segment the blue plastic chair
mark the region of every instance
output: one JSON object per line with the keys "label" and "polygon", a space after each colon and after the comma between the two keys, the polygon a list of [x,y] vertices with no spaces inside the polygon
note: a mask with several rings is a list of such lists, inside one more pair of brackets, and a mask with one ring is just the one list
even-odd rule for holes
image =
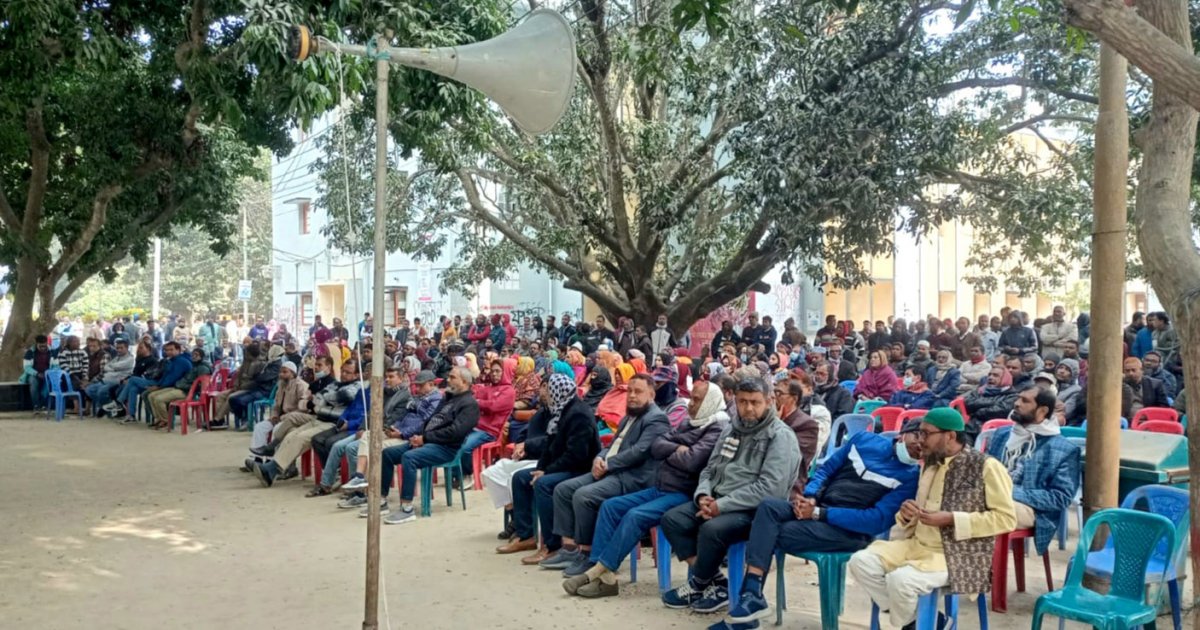
{"label": "blue plastic chair", "polygon": [[867,414],[845,414],[836,419],[832,424],[829,435],[825,445],[824,453],[814,461],[813,468],[819,467],[827,459],[840,447],[853,436],[858,433],[872,430],[874,426],[874,418]]}
{"label": "blue plastic chair", "polygon": [[887,405],[886,401],[878,400],[863,400],[857,402],[853,410],[853,414],[871,414],[873,411]]}
{"label": "blue plastic chair", "polygon": [[[1044,616],[1050,614],[1060,617],[1060,630],[1066,618],[1101,628],[1116,630],[1154,623],[1158,608],[1145,602],[1145,587],[1149,562],[1165,538],[1165,548],[1174,551],[1178,543],[1175,525],[1163,515],[1120,508],[1103,510],[1093,515],[1086,523],[1075,552],[1063,588],[1040,596],[1034,607],[1032,630],[1040,630]],[[1114,567],[1109,594],[1103,595],[1082,587],[1083,576],[1087,569],[1089,551],[1097,531],[1103,525],[1108,525],[1112,547],[1119,555],[1114,554]]]}
{"label": "blue plastic chair", "polygon": [[[939,591],[936,590],[919,598],[916,617],[916,630],[933,630],[937,629]],[[958,628],[957,619],[959,608],[959,599],[957,594],[950,593],[944,595],[944,604],[946,617],[951,620],[953,628]],[[985,593],[980,593],[977,600],[981,630],[988,630],[988,613]],[[880,630],[878,606],[872,601],[870,630]]]}
{"label": "blue plastic chair", "polygon": [[252,402],[247,411],[247,421],[246,430],[252,430],[257,423],[263,421],[274,406],[278,388],[278,382],[275,383],[267,397]]}
{"label": "blue plastic chair", "polygon": [[839,385],[851,393],[853,393],[857,385],[858,380],[845,380],[841,381]]}
{"label": "blue plastic chair", "polygon": [[[746,542],[739,542],[730,546],[727,552],[730,609],[736,607],[739,602],[745,574],[745,564]],[[671,589],[671,547],[668,540],[661,527],[657,528],[656,545],[658,577],[660,592],[665,592]]]}
{"label": "blue plastic chair", "polygon": [[[461,466],[462,450],[460,449],[454,456],[452,461],[419,469],[418,473],[421,486],[421,516],[427,517],[431,515],[431,499],[433,491],[433,481],[436,469],[441,468],[443,472],[447,506],[453,506],[452,491],[453,493],[452,483],[455,478],[462,479],[463,475]],[[459,489],[464,512],[467,508],[465,497],[465,483],[460,483]]]}
{"label": "blue plastic chair", "polygon": [[1082,507],[1082,466],[1080,472],[1080,480],[1076,494],[1069,505],[1062,510],[1057,534],[1060,550],[1065,550],[1068,531],[1069,514],[1076,513],[1078,526],[1081,532],[1084,524],[1084,517]]}
{"label": "blue plastic chair", "polygon": [[[60,421],[64,418],[67,399],[72,398],[76,399],[79,416],[82,420],[83,414],[82,394],[74,390],[70,379],[64,371],[58,368],[52,368],[46,371],[46,381],[49,399],[53,401],[56,421]],[[65,380],[65,390],[62,384]]]}
{"label": "blue plastic chair", "polygon": [[[1190,495],[1184,489],[1162,486],[1143,486],[1132,491],[1121,504],[1121,509],[1138,510],[1138,505],[1144,502],[1148,512],[1166,517],[1173,523],[1177,542],[1181,543],[1188,534],[1190,515],[1188,508]],[[1175,630],[1181,630],[1181,613],[1180,590],[1175,569],[1183,554],[1184,546],[1178,543],[1175,549],[1169,548],[1164,540],[1154,550],[1146,570],[1145,585],[1167,582]],[[1108,580],[1112,578],[1115,562],[1115,552],[1111,536],[1103,549],[1088,553],[1085,573]]]}

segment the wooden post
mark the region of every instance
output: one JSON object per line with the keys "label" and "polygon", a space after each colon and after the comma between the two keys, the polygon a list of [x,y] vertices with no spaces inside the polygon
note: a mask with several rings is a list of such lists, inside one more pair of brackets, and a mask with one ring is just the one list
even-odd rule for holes
{"label": "wooden post", "polygon": [[1092,314],[1087,392],[1087,412],[1088,422],[1083,505],[1087,516],[1102,509],[1117,506],[1121,434],[1120,429],[1123,354],[1122,305],[1125,276],[1129,135],[1125,88],[1127,72],[1127,61],[1108,44],[1102,44],[1100,64],[1100,107],[1095,130],[1096,138],[1094,184],[1094,222],[1092,242],[1091,310]]}
{"label": "wooden post", "polygon": [[387,215],[388,87],[390,65],[387,55],[392,32],[377,37],[376,80],[376,136],[374,251],[372,282],[373,300],[372,309],[378,319],[373,329],[372,344],[375,352],[371,367],[371,404],[369,414],[368,510],[366,576],[363,630],[378,630],[380,560],[381,496],[380,497],[384,391],[384,291],[387,250],[386,239]]}

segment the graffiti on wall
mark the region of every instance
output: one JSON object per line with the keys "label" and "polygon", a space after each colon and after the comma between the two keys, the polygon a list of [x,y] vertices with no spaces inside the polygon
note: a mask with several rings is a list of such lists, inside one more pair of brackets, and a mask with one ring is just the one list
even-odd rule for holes
{"label": "graffiti on wall", "polygon": [[419,301],[414,310],[414,317],[419,319],[425,324],[437,322],[440,315],[447,314],[444,310],[443,301],[439,300],[433,301]]}
{"label": "graffiti on wall", "polygon": [[299,331],[300,327],[295,307],[279,305],[274,305],[272,319],[278,324],[284,324],[292,331]]}
{"label": "graffiti on wall", "polygon": [[689,352],[694,356],[698,356],[702,348],[709,348],[716,333],[721,327],[722,322],[727,320],[731,322],[735,330],[739,330],[747,324],[747,315],[755,309],[755,295],[752,291],[745,300],[739,300],[725,305],[711,312],[704,318],[694,324],[689,330],[691,341]]}

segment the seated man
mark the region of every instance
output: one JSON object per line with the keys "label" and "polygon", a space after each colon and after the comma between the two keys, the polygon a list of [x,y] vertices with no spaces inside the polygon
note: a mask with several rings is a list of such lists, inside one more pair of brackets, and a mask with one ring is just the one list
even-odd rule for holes
{"label": "seated man", "polygon": [[736,387],[737,416],[723,429],[713,453],[700,476],[693,502],[677,506],[663,516],[661,528],[677,557],[691,566],[691,575],[685,584],[664,594],[661,599],[668,608],[689,608],[697,612],[715,612],[729,605],[728,582],[719,569],[730,546],[748,539],[755,510],[768,496],[787,500],[799,471],[801,456],[797,439],[792,430],[778,418],[770,400],[771,386],[762,378],[743,378]]}
{"label": "seated man", "polygon": [[1079,488],[1081,477],[1081,453],[1079,447],[1060,435],[1060,425],[1052,415],[1057,399],[1049,389],[1031,388],[1020,393],[1010,417],[1017,424],[997,430],[987,445],[987,453],[1004,463],[1012,479],[1017,529],[1035,528],[1035,543],[1038,554],[1046,553],[1058,528],[1062,510],[1069,506]]}
{"label": "seated man", "polygon": [[[1142,361],[1133,356],[1125,359],[1123,365],[1124,381],[1132,390],[1132,399],[1129,411],[1134,414],[1146,407],[1168,407],[1167,397],[1164,386],[1162,381],[1144,375]],[[1131,420],[1133,416],[1125,416]]]}
{"label": "seated man", "polygon": [[366,431],[370,406],[370,381],[361,383],[360,392],[342,414],[334,425],[311,437],[310,447],[316,460],[323,463],[321,479],[315,479],[316,485],[305,495],[309,497],[324,496],[332,493],[333,480],[340,471],[341,459],[345,449],[334,459],[333,454],[334,447],[340,442],[353,440]]}
{"label": "seated man", "polygon": [[51,349],[46,335],[36,335],[34,346],[26,351],[24,355],[24,371],[22,377],[22,381],[28,384],[32,403],[35,411],[47,407],[45,398],[47,390],[46,373],[57,361],[58,350]]}
{"label": "seated man", "polygon": [[533,549],[536,543],[533,522],[535,501],[542,533],[542,547],[535,553],[522,559],[523,565],[535,565],[560,549],[562,542],[553,532],[553,497],[557,485],[588,470],[600,448],[596,417],[591,407],[578,397],[574,379],[561,373],[554,373],[541,385],[540,394],[542,405],[530,425],[545,423],[546,442],[535,467],[520,470],[513,474],[511,482],[513,509],[512,517],[515,541],[497,549],[498,554]]}
{"label": "seated man", "polygon": [[936,401],[933,393],[929,388],[925,380],[925,371],[915,367],[908,367],[903,374],[903,388],[892,395],[888,403],[889,406],[901,407],[905,409],[932,409]]}
{"label": "seated man", "polygon": [[[416,521],[416,515],[412,507],[418,471],[423,468],[452,462],[469,434],[476,428],[480,415],[479,406],[471,389],[473,377],[468,368],[459,366],[451,369],[447,381],[446,392],[440,404],[420,432],[412,435],[406,444],[385,449],[382,454],[381,496],[386,498],[397,463],[402,466],[400,497],[400,509],[388,515],[383,522],[387,524],[402,524]],[[385,500],[380,507],[386,511],[387,505]],[[366,508],[359,515],[366,516]]]}
{"label": "seated man", "polygon": [[173,387],[176,382],[185,377],[192,367],[192,363],[190,357],[182,351],[182,346],[177,342],[172,341],[163,345],[165,365],[162,369],[157,379],[153,380],[143,377],[131,377],[119,395],[118,400],[105,409],[118,417],[123,416],[127,408],[130,416],[136,417],[136,407],[139,398],[143,392],[150,392],[167,387]]}
{"label": "seated man", "polygon": [[104,413],[100,409],[108,405],[111,401],[112,394],[121,382],[132,375],[136,359],[129,351],[128,341],[118,340],[115,345],[115,355],[107,361],[99,377],[87,386],[85,393],[100,413]]}
{"label": "seated man", "polygon": [[[437,380],[431,371],[421,371],[415,376],[416,395],[412,396],[408,390],[406,373],[402,369],[394,368],[397,372],[395,376],[388,370],[388,381],[403,383],[397,387],[396,397],[387,397],[384,407],[385,425],[382,449],[406,444],[409,438],[422,431],[426,423],[441,403],[443,396],[437,385]],[[339,503],[338,508],[347,509],[364,506],[368,500],[361,489],[368,487],[366,475],[369,458],[369,431],[364,431],[361,437],[346,447],[346,454],[354,463],[351,479],[343,486],[343,490],[355,491]]]}
{"label": "seated man", "polygon": [[147,397],[155,420],[154,429],[165,428],[169,426],[169,404],[174,401],[185,399],[196,380],[202,376],[211,375],[212,367],[207,358],[207,354],[199,348],[191,351],[191,367],[187,373],[172,385],[148,390]]}
{"label": "seated man", "polygon": [[562,585],[568,594],[591,598],[619,595],[616,573],[622,561],[652,527],[656,526],[667,511],[679,505],[689,503],[698,482],[699,474],[706,464],[714,448],[719,435],[730,419],[724,410],[724,399],[719,387],[700,380],[695,386],[688,407],[689,419],[655,440],[651,447],[650,456],[660,463],[653,487],[605,500],[600,508],[590,559],[591,567],[583,573],[566,579]]}
{"label": "seated man", "polygon": [[[250,408],[254,402],[266,398],[278,381],[281,368],[286,359],[282,349],[278,346],[270,346],[267,352],[267,361],[251,380],[251,384],[245,389],[230,395],[228,400],[229,408],[232,412],[237,426],[248,426],[253,420],[247,416]],[[332,375],[332,361],[327,361],[326,372]],[[319,370],[321,364],[320,359],[329,357],[318,357],[317,365]],[[320,391],[320,388],[310,388],[310,391]],[[278,435],[275,440],[281,440],[283,435]],[[299,366],[301,364],[293,361],[294,365]],[[224,421],[223,415],[219,420]]]}
{"label": "seated man", "polygon": [[599,505],[606,499],[643,490],[653,482],[659,462],[650,457],[650,449],[655,440],[671,430],[666,414],[654,404],[655,388],[653,379],[648,375],[635,375],[629,382],[625,416],[618,425],[612,445],[600,452],[593,462],[591,471],[559,484],[554,491],[554,533],[562,538],[562,548],[540,563],[541,568],[565,571],[567,577],[581,574],[593,566],[589,559]]}
{"label": "seated man", "polygon": [[882,611],[887,611],[894,626],[913,626],[918,598],[948,584],[953,592],[971,594],[989,591],[991,584],[991,565],[995,535],[1013,531],[1016,524],[1011,478],[1001,462],[965,445],[963,417],[953,409],[941,406],[923,416],[920,431],[924,464],[917,499],[903,502],[897,515],[892,540],[875,542],[853,555],[848,564],[848,570]]}
{"label": "seated man", "polygon": [[738,606],[732,609],[726,621],[710,626],[714,630],[759,628],[759,620],[772,615],[761,589],[776,549],[794,555],[805,552],[854,552],[865,548],[878,535],[889,529],[902,503],[916,497],[921,449],[919,434],[921,420],[914,419],[907,421],[895,440],[869,432],[861,432],[851,437],[822,464],[804,490],[803,496],[787,501],[776,498],[766,498],[756,511],[747,547],[746,576]]}
{"label": "seated man", "polygon": [[989,420],[1007,418],[1019,394],[1012,386],[1012,375],[1006,367],[998,364],[991,368],[984,387],[963,397],[969,420],[966,429],[970,443],[974,444],[974,439],[978,434],[983,423]]}
{"label": "seated man", "polygon": [[[251,451],[262,449],[268,445],[273,430],[280,422],[280,418],[305,410],[310,387],[303,379],[299,378],[297,366],[290,362],[286,362],[281,366],[278,386],[274,402],[267,421],[256,423],[253,429]],[[253,472],[255,458],[247,458],[241,472]],[[248,346],[247,351],[251,348],[257,348],[257,346]]]}
{"label": "seated man", "polygon": [[229,400],[231,396],[257,388],[255,378],[263,369],[266,363],[262,359],[260,348],[256,345],[251,345],[243,350],[243,363],[232,375],[232,383],[229,388],[216,393],[212,395],[214,407],[213,422],[218,423],[225,422],[229,412],[230,406]]}
{"label": "seated man", "polygon": [[339,382],[333,383],[316,393],[307,402],[307,412],[299,411],[284,415],[277,426],[283,426],[286,422],[295,428],[287,432],[283,438],[273,435],[272,444],[258,451],[250,450],[256,455],[274,455],[274,461],[256,462],[254,471],[264,487],[270,487],[278,476],[290,467],[301,454],[309,448],[313,437],[342,421],[342,416],[358,396],[360,391],[359,371],[357,361],[343,362]]}
{"label": "seated man", "polygon": [[[365,480],[366,456],[369,452],[369,422],[366,415],[370,411],[372,394],[368,386],[367,395],[356,398],[356,405],[360,399],[363,405],[364,415],[359,425],[348,424],[337,440],[332,442],[324,453],[316,449],[321,434],[313,439],[314,448],[324,463],[321,477],[313,488],[306,496],[311,497],[331,494],[340,469],[342,458],[346,458],[351,479],[346,483],[359,479]],[[407,373],[398,368],[388,367],[385,371],[384,387],[383,426],[385,435],[403,415],[410,397]],[[358,445],[361,441],[365,447],[362,467],[358,467]],[[384,447],[400,444],[401,440],[395,440],[390,444],[383,440]]]}

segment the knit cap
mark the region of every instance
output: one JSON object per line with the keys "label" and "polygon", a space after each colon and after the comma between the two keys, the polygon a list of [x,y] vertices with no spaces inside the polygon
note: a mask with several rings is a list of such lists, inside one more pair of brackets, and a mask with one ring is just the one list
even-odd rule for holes
{"label": "knit cap", "polygon": [[921,418],[923,422],[927,423],[947,431],[963,431],[965,427],[962,415],[957,410],[947,407],[938,407],[931,410]]}

